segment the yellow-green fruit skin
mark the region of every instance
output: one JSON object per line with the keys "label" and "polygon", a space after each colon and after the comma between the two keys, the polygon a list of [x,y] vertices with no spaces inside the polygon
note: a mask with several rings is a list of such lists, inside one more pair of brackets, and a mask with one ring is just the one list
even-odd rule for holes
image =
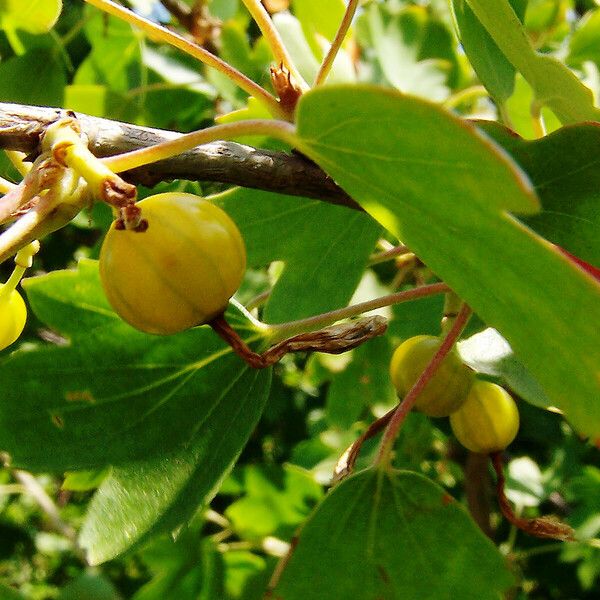
{"label": "yellow-green fruit skin", "polygon": [[[466,398],[475,375],[461,360],[454,347],[444,359],[431,379],[419,395],[414,407],[431,417],[443,417],[449,415],[460,407]],[[437,337],[425,335],[420,335],[405,340],[394,352],[390,365],[390,373],[392,381],[400,397],[404,397],[412,387],[429,363],[441,344],[441,340]]]}
{"label": "yellow-green fruit skin", "polygon": [[513,441],[517,434],[519,427],[519,414],[516,404],[510,395],[501,387],[493,383],[482,381],[476,381],[473,385],[465,403],[457,411],[450,415],[450,421],[453,432],[461,444],[473,452],[480,453],[489,453],[503,450]]}
{"label": "yellow-green fruit skin", "polygon": [[245,245],[237,226],[223,210],[198,196],[184,193],[164,193],[149,197],[138,203],[149,228],[143,232],[116,229],[114,222],[103,243],[100,256],[100,274],[103,288],[110,303],[121,318],[137,329],[148,333],[166,335],[176,333],[207,322],[225,310],[229,300],[241,283],[246,265]]}
{"label": "yellow-green fruit skin", "polygon": [[[10,294],[6,295],[0,294],[0,350],[4,349],[16,341],[22,332],[25,325],[27,313],[25,304],[19,293],[14,289]],[[0,290],[4,287],[0,284]]]}

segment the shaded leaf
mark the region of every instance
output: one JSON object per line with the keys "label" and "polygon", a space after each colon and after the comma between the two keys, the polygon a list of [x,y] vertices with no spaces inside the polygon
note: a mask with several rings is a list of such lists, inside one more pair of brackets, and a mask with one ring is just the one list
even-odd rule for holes
{"label": "shaded leaf", "polygon": [[[4,391],[0,411],[0,447],[11,455],[14,464],[36,470],[60,470],[89,469],[162,455],[192,442],[214,418],[225,418],[225,427],[234,438],[238,426],[241,440],[248,424],[240,422],[230,426],[226,415],[245,402],[251,401],[250,388],[259,399],[268,387],[268,378],[258,377],[208,327],[196,328],[177,335],[165,337],[142,334],[124,323],[110,310],[101,289],[96,261],[80,261],[78,271],[61,271],[27,280],[24,285],[33,309],[41,320],[71,340],[63,347],[49,346],[13,353],[0,363],[0,385]],[[246,326],[236,310],[229,315],[243,335]]]}
{"label": "shaded leaf", "polygon": [[330,493],[301,530],[299,541],[273,594],[277,600],[291,600],[320,597],[330,600],[398,600],[421,600],[425,598],[495,600],[512,585],[512,578],[502,556],[481,532],[463,509],[444,490],[416,473],[366,470],[342,482]]}
{"label": "shaded leaf", "polygon": [[47,49],[35,48],[23,55],[10,58],[0,64],[0,79],[3,83],[0,87],[0,101],[39,105],[43,105],[60,107],[63,101],[64,91],[67,82],[64,64],[55,51],[50,53]]}
{"label": "shaded leaf", "polygon": [[600,265],[600,176],[596,150],[600,144],[600,125],[586,124],[566,126],[555,132],[538,140],[525,141],[500,125],[480,122],[481,128],[506,150],[528,175],[542,203],[542,210],[538,214],[524,218],[525,222],[541,235],[593,265]]}
{"label": "shaded leaf", "polygon": [[159,533],[170,532],[191,518],[198,508],[210,501],[237,459],[260,417],[267,397],[271,370],[253,371],[251,377],[241,381],[220,398],[219,402],[195,427],[193,437],[180,446],[155,457],[113,468],[112,472],[104,481],[90,504],[80,536],[80,545],[86,550],[89,563],[98,564],[111,558]]}
{"label": "shaded leaf", "polygon": [[286,265],[276,284],[265,308],[264,320],[275,323],[301,318],[331,310],[347,304],[360,280],[381,228],[365,214],[318,201],[240,188],[213,198],[236,222],[246,242],[249,266],[263,266],[275,260],[283,260]]}
{"label": "shaded leaf", "polygon": [[380,336],[354,350],[352,361],[348,367],[334,377],[327,393],[326,402],[327,419],[330,425],[339,427],[343,429],[349,429],[367,407],[389,408],[397,402],[397,396],[391,381],[389,373],[389,364],[392,353],[392,348],[388,336]]}

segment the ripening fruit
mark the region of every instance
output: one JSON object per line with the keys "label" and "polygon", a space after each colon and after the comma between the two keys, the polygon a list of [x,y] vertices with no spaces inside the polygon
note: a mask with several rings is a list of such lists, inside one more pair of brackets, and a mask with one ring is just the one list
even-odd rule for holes
{"label": "ripening fruit", "polygon": [[[419,395],[414,406],[422,412],[433,417],[441,417],[449,415],[460,407],[466,398],[475,375],[461,360],[456,349],[452,348],[442,362],[434,375]],[[431,360],[441,343],[439,338],[427,335],[419,335],[404,341],[394,352],[390,366],[390,372],[393,383],[400,397],[404,397],[412,387]]]}
{"label": "ripening fruit", "polygon": [[508,392],[498,385],[484,381],[476,381],[473,385],[465,403],[457,411],[450,415],[450,424],[455,435],[462,445],[473,452],[482,453],[490,453],[505,449],[515,439],[519,426],[519,414],[516,404]]}
{"label": "ripening fruit", "polygon": [[106,296],[117,313],[132,326],[144,332],[158,334],[172,334],[206,322],[224,311],[230,298],[238,288],[242,280],[246,264],[245,246],[238,228],[223,210],[198,196],[184,193],[162,193],[147,198],[138,203],[148,227],[144,232],[116,229],[114,222],[103,243],[100,256],[100,275]]}
{"label": "ripening fruit", "polygon": [[[7,295],[0,294],[0,350],[4,349],[16,341],[22,332],[25,325],[27,313],[25,304],[19,293],[15,289]],[[0,291],[4,285],[0,283]]]}

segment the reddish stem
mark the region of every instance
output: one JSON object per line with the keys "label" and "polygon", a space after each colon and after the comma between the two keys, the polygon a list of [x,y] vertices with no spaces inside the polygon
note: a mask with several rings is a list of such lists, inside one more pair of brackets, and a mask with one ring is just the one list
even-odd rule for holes
{"label": "reddish stem", "polygon": [[363,444],[367,441],[372,438],[385,428],[389,423],[396,410],[396,406],[384,415],[372,423],[367,429],[342,455],[335,466],[333,480],[333,484],[342,480],[352,473],[353,470]]}
{"label": "reddish stem", "polygon": [[413,386],[396,409],[384,434],[380,449],[375,464],[380,464],[389,460],[392,447],[403,422],[413,407],[419,395],[433,376],[442,362],[457,340],[468,321],[472,310],[464,303],[451,328],[427,366]]}
{"label": "reddish stem", "polygon": [[497,478],[496,489],[498,501],[501,511],[505,518],[513,525],[524,532],[536,537],[548,539],[556,539],[564,541],[570,541],[574,540],[574,531],[570,526],[547,517],[534,518],[530,519],[523,518],[516,515],[505,493],[505,478],[503,470],[502,452],[495,452],[489,455]]}

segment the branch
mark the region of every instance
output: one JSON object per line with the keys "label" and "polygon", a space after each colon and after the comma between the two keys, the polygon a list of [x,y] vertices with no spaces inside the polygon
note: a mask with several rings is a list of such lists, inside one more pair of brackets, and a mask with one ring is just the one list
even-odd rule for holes
{"label": "branch", "polygon": [[[301,155],[258,149],[232,142],[213,142],[199,147],[172,158],[138,168],[123,174],[126,181],[151,187],[162,181],[181,179],[193,181],[210,181],[231,184],[273,192],[316,199],[358,210],[362,210],[329,176],[316,165]],[[89,147],[93,154],[99,157],[112,156],[174,139],[182,135],[176,132],[139,126],[77,113],[76,116],[82,129],[89,139]],[[40,137],[47,127],[66,112],[60,109],[4,103],[0,103],[0,149],[16,150],[35,155],[39,152]]]}

